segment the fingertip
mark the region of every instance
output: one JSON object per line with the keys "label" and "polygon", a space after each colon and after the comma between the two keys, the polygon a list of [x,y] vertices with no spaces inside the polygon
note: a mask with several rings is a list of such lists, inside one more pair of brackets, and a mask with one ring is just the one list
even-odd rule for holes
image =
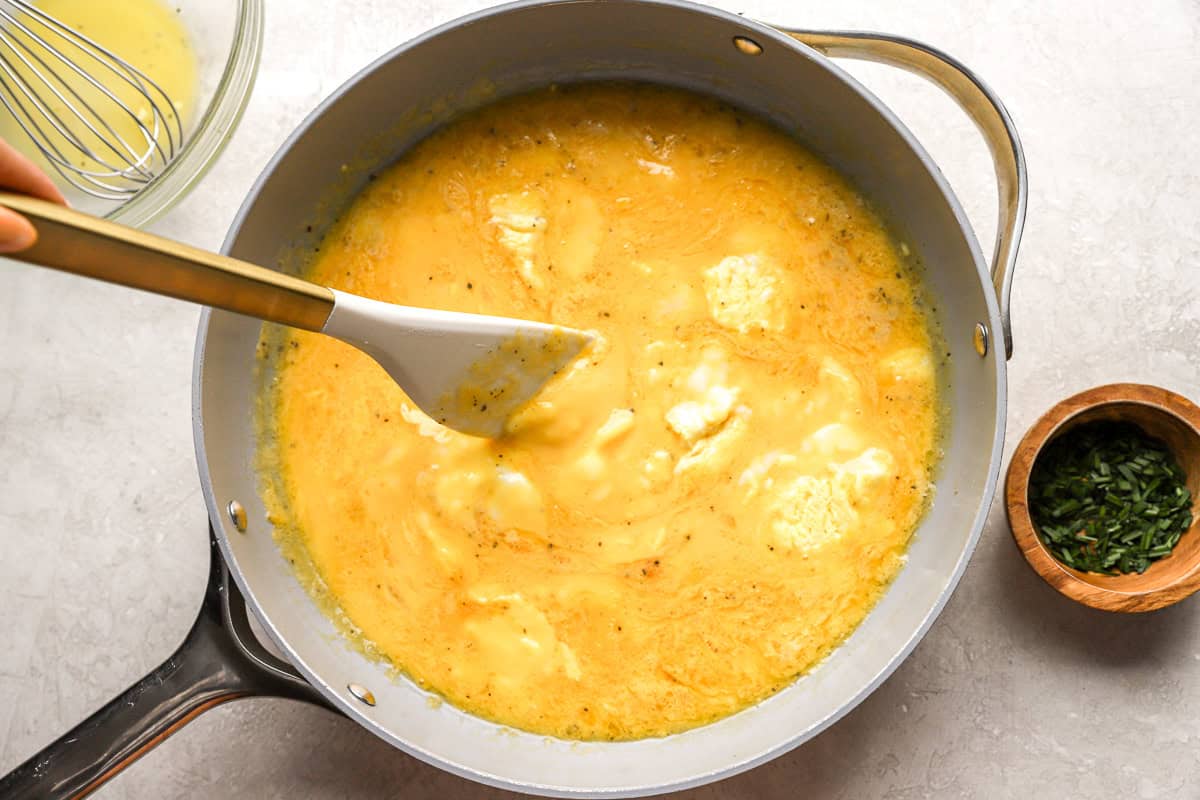
{"label": "fingertip", "polygon": [[0,140],[0,183],[3,187],[67,206],[67,201],[52,179],[29,159],[7,142]]}
{"label": "fingertip", "polygon": [[39,188],[38,193],[42,198],[55,203],[66,206],[70,205],[68,201],[56,184],[51,181],[47,175],[46,180]]}
{"label": "fingertip", "polygon": [[41,179],[38,182],[38,188],[36,193],[45,199],[65,206],[69,206],[69,202],[60,189],[47,174],[43,173],[39,171]]}
{"label": "fingertip", "polygon": [[15,253],[31,247],[37,241],[37,232],[34,226],[24,217],[6,209],[0,209],[0,253]]}

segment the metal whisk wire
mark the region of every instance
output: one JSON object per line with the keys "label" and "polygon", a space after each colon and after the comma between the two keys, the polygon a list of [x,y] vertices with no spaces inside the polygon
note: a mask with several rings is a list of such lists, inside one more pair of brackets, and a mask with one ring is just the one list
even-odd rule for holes
{"label": "metal whisk wire", "polygon": [[[181,118],[172,100],[152,79],[117,55],[24,0],[0,0],[0,101],[48,162],[70,185],[93,197],[121,201],[133,195],[160,173],[184,142]],[[131,142],[115,128],[124,120],[132,121],[137,138]]]}

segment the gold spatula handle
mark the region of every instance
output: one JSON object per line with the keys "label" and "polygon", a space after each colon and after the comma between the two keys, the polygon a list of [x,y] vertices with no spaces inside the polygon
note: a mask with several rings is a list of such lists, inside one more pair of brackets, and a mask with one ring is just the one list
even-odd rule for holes
{"label": "gold spatula handle", "polygon": [[101,219],[59,205],[26,196],[0,193],[0,204],[26,216],[38,231],[37,244],[10,257],[31,263],[313,331],[321,331],[334,306],[334,294],[330,289],[229,257],[213,253]]}

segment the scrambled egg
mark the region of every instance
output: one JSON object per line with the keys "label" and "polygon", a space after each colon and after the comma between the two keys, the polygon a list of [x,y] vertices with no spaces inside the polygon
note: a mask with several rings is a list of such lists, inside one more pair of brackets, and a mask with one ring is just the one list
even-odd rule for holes
{"label": "scrambled egg", "polygon": [[689,375],[685,384],[690,398],[671,407],[665,414],[666,425],[690,445],[715,432],[728,420],[737,402],[739,391],[737,387],[722,385],[727,381],[728,367],[723,353],[713,348],[704,350],[703,360]]}
{"label": "scrambled egg", "polygon": [[781,281],[760,254],[727,256],[704,273],[705,292],[713,319],[722,326],[743,333],[755,330],[783,330],[785,317],[780,294]]}
{"label": "scrambled egg", "polygon": [[520,277],[530,289],[539,290],[545,287],[541,269],[535,260],[544,239],[547,219],[542,213],[542,203],[528,191],[516,194],[499,194],[492,197],[488,204],[491,215],[489,222],[496,228],[496,238],[500,245],[513,254]]}
{"label": "scrambled egg", "polygon": [[464,118],[427,140],[374,181],[329,235],[308,277],[363,295],[423,306],[525,317],[599,331],[600,341],[508,420],[505,436],[487,441],[448,431],[427,418],[372,361],[334,339],[267,329],[262,347],[276,376],[260,414],[263,493],[285,550],[314,594],[368,651],[386,659],[414,681],[469,712],[529,731],[576,739],[627,739],[668,734],[709,722],[762,700],[811,668],[853,631],[899,568],[930,491],[940,403],[933,333],[917,302],[921,289],[876,218],[840,177],[779,132],[717,103],[673,90],[623,85],[587,85],[520,97]]}

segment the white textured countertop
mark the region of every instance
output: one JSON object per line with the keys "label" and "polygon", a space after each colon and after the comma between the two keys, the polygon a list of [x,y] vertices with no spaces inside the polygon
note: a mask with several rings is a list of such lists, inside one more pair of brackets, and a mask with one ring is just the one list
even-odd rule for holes
{"label": "white textured countertop", "polygon": [[[197,308],[48,271],[0,264],[0,772],[7,771],[164,659],[177,646],[199,606],[207,568],[206,520],[192,450],[189,396]],[[976,68],[1004,99],[1024,139],[1031,178],[1030,211],[1013,293],[1016,356],[1011,363],[1008,451],[1041,411],[1076,390],[1116,380],[1155,383],[1200,400],[1200,7],[1190,0],[1153,0],[1132,6],[1087,2],[831,3],[751,0],[725,6],[753,17],[806,27],[877,29],[924,39]],[[970,567],[945,612],[916,651],[883,686],[831,730],[776,762],[688,796],[704,798],[988,798],[1025,796],[1173,798],[1200,797],[1200,598],[1145,617],[1111,616],[1072,604],[1045,586],[1018,557],[997,501]],[[422,798],[500,796],[407,757],[343,718],[291,701],[247,700],[209,711],[99,792],[102,798]],[[318,101],[370,59],[427,28],[485,4],[474,0],[339,2],[270,2],[261,75],[245,118],[216,169],[154,230],[202,246],[217,248],[247,188],[283,138]],[[850,67],[912,126],[955,186],[990,252],[995,202],[986,150],[968,121],[931,87],[879,67]]]}

